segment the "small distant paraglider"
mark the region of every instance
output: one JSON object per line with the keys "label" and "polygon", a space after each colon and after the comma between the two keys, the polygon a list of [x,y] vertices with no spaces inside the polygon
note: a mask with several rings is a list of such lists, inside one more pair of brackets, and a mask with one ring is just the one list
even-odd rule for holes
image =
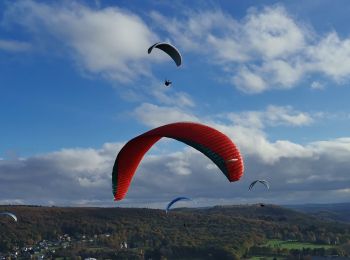
{"label": "small distant paraglider", "polygon": [[250,191],[255,185],[255,184],[259,182],[260,183],[262,183],[269,191],[269,185],[268,181],[264,180],[256,180],[254,181],[250,184],[249,189]]}
{"label": "small distant paraglider", "polygon": [[172,45],[168,43],[162,42],[158,42],[151,46],[148,50],[148,54],[150,54],[154,48],[157,48],[163,51],[169,55],[174,61],[178,67],[182,64],[182,58],[180,52]]}
{"label": "small distant paraglider", "polygon": [[17,218],[16,215],[12,214],[14,213],[8,212],[0,212],[0,215],[5,215],[9,216],[16,222],[17,222]]}
{"label": "small distant paraglider", "polygon": [[165,86],[169,86],[173,83],[171,81],[167,80],[165,80],[164,83]]}
{"label": "small distant paraglider", "polygon": [[[174,60],[175,64],[179,67],[182,63],[182,58],[180,53],[176,48],[176,47],[168,43],[162,42],[158,42],[151,46],[148,50],[148,54],[150,54],[154,48],[157,48],[163,51],[167,54]],[[164,85],[168,87],[171,86],[172,82],[168,80],[165,80]]]}
{"label": "small distant paraglider", "polygon": [[166,208],[166,212],[167,214],[173,204],[177,203],[179,201],[191,201],[191,199],[187,197],[178,197],[174,199],[170,202],[168,204]]}

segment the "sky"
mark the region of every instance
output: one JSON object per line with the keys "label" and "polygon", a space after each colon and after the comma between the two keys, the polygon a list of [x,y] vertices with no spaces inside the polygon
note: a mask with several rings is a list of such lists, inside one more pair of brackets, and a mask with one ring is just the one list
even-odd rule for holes
{"label": "sky", "polygon": [[[7,0],[0,3],[0,204],[26,204],[68,206],[135,207],[165,207],[168,201],[177,196],[187,196],[193,198],[186,204],[199,206],[262,203],[284,204],[349,202],[350,188],[350,39],[349,18],[350,4],[347,0],[263,1],[157,1],[61,1]],[[111,174],[115,159],[120,149],[132,138],[158,126],[179,121],[194,121],[214,127],[229,136],[240,150],[244,159],[245,171],[240,181],[231,183],[207,157],[190,147],[171,139],[162,139],[147,153],[137,170],[125,199],[119,202],[113,202]],[[182,53],[183,63],[179,68],[163,51],[155,50],[150,55],[146,51],[152,44],[163,41],[173,44]],[[256,179],[269,180],[270,191],[257,184],[253,191],[248,191],[249,184]],[[171,87],[165,87],[163,83],[166,78],[172,81]]]}

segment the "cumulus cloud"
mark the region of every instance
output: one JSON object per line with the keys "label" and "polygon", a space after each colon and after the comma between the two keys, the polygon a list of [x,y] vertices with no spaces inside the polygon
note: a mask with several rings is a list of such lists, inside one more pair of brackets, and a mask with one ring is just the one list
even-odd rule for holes
{"label": "cumulus cloud", "polygon": [[277,162],[283,158],[288,158],[307,157],[312,156],[312,151],[308,150],[304,146],[285,140],[270,141],[267,136],[265,132],[260,129],[256,129],[251,127],[245,126],[241,126],[233,124],[227,124],[216,122],[209,121],[207,124],[213,126],[227,135],[236,143],[242,152],[243,156],[251,156],[256,158],[256,160],[261,161],[267,164],[273,164]]}
{"label": "cumulus cloud", "polygon": [[64,46],[68,50],[68,54],[74,58],[80,68],[89,73],[102,75],[108,79],[127,82],[141,75],[149,75],[150,71],[147,65],[147,53],[145,50],[154,42],[156,35],[151,31],[140,17],[126,10],[115,7],[110,7],[102,9],[93,9],[75,2],[61,4],[57,3],[53,4],[41,3],[29,0],[19,1],[10,4],[5,12],[5,20],[9,23],[17,23],[27,29],[35,36],[37,41],[42,41],[48,37],[57,41],[60,46]]}
{"label": "cumulus cloud", "polygon": [[49,201],[58,204],[62,203],[66,205],[72,204],[74,200],[84,200],[105,199],[112,192],[104,187],[110,187],[110,182],[111,170],[117,153],[123,145],[119,144],[105,143],[101,149],[84,148],[64,149],[55,152],[18,159],[0,160],[0,175],[2,196],[2,200],[17,204],[22,203],[48,204]]}
{"label": "cumulus cloud", "polygon": [[244,37],[252,51],[257,52],[264,59],[270,59],[288,57],[288,55],[296,52],[302,49],[305,44],[305,33],[300,25],[290,16],[288,14],[285,9],[280,6],[273,7],[266,7],[262,11],[254,9],[251,10],[245,18],[245,20],[241,23],[242,29],[245,33]]}
{"label": "cumulus cloud", "polygon": [[275,126],[282,125],[299,126],[308,125],[312,123],[314,119],[309,113],[294,110],[291,106],[276,106],[270,105],[263,111],[247,111],[239,113],[230,113],[221,115],[221,117],[225,116],[232,120],[235,123],[239,125],[250,126],[257,128],[262,128],[266,126]]}
{"label": "cumulus cloud", "polygon": [[[267,126],[278,126],[282,125],[299,126],[311,124],[313,120],[311,116],[304,112],[296,111],[291,107],[268,106],[265,111],[250,111],[238,113],[233,113],[221,114],[217,116],[204,118],[199,117],[187,111],[177,107],[160,106],[148,103],[144,103],[136,108],[133,113],[136,119],[143,124],[152,127],[157,127],[166,124],[181,121],[189,121],[198,122],[209,125],[221,131],[230,137],[239,147],[242,151],[244,155],[255,156],[257,159],[269,164],[274,163],[282,158],[311,156],[312,152],[301,145],[285,140],[278,140],[274,142],[269,141],[266,134],[262,129]],[[224,123],[227,118],[232,121],[228,123]]]}
{"label": "cumulus cloud", "polygon": [[[350,138],[317,141],[305,144],[300,144],[285,140],[270,141],[263,128],[282,125],[291,126],[307,125],[313,118],[306,113],[295,110],[291,107],[268,106],[263,112],[253,111],[231,114],[228,120],[220,115],[204,119],[176,107],[164,107],[145,103],[136,108],[133,115],[144,125],[152,127],[175,121],[200,121],[221,131],[230,137],[241,150],[245,164],[245,174],[239,182],[230,183],[215,165],[205,156],[196,150],[175,140],[157,143],[150,153],[147,153],[138,168],[130,187],[127,197],[117,204],[123,206],[164,207],[169,200],[175,196],[182,195],[190,196],[198,202],[197,206],[221,204],[266,202],[264,203],[298,203],[305,202],[306,195],[309,202],[334,202],[347,200],[349,177]],[[111,172],[116,155],[122,147],[123,143],[106,143],[100,149],[86,148],[71,148],[19,159],[13,158],[0,160],[0,188],[3,202],[52,205],[103,206],[114,206],[111,191]],[[269,192],[258,187],[251,193],[247,189],[251,181],[256,179],[266,179],[272,184]],[[240,122],[246,120],[250,123],[245,125]]]}
{"label": "cumulus cloud", "polygon": [[175,41],[186,51],[196,52],[209,61],[221,66],[225,72],[229,72],[228,80],[237,88],[248,93],[259,93],[271,89],[289,89],[297,86],[300,81],[312,74],[322,74],[338,83],[348,79],[350,74],[349,38],[341,38],[335,30],[324,35],[319,35],[313,30],[311,25],[307,25],[293,16],[281,5],[276,5],[258,9],[253,8],[248,11],[245,17],[239,20],[219,9],[212,11],[190,11],[180,17],[165,17],[156,12],[151,13],[151,17],[158,23],[162,25],[162,29],[169,33],[169,37]]}
{"label": "cumulus cloud", "polygon": [[[135,175],[126,198],[117,204],[121,206],[150,206],[163,208],[169,200],[175,196],[182,195],[190,196],[197,202],[196,206],[239,203],[293,203],[316,202],[334,202],[347,200],[349,192],[347,185],[350,181],[348,173],[350,169],[350,165],[347,159],[350,155],[350,141],[348,137],[339,139],[310,143],[303,146],[293,143],[289,143],[290,151],[286,151],[286,145],[281,141],[272,144],[267,140],[266,146],[276,146],[276,152],[286,154],[273,162],[259,159],[256,154],[244,153],[245,167],[245,173],[240,181],[231,183],[209,159],[194,149],[184,145],[176,148],[176,152],[169,150],[158,153],[148,153],[142,161]],[[99,149],[83,148],[67,149],[47,154],[14,160],[1,159],[0,164],[0,188],[2,192],[2,202],[14,204],[40,204],[44,205],[107,206],[115,205],[111,191],[111,171],[115,157],[123,145],[118,143],[105,145]],[[253,192],[248,190],[249,183],[256,179],[267,179],[270,183],[270,191],[256,186]],[[226,128],[236,131],[232,126],[221,125],[222,129]],[[296,154],[304,151],[307,155]]]}
{"label": "cumulus cloud", "polygon": [[330,156],[334,161],[339,162],[347,162],[349,158],[350,146],[350,138],[344,138],[338,138],[333,140],[325,141],[318,141],[311,144],[310,145],[311,148],[319,153],[329,152]]}
{"label": "cumulus cloud", "polygon": [[312,89],[317,90],[321,90],[325,88],[325,85],[322,83],[317,81],[313,81],[310,86],[311,88]]}
{"label": "cumulus cloud", "polygon": [[321,38],[319,42],[313,45],[308,46],[306,54],[308,54],[310,61],[305,65],[306,69],[312,71],[321,72],[330,77],[336,81],[341,81],[349,78],[350,72],[350,38],[341,39],[337,33],[338,32],[331,32],[323,38]]}
{"label": "cumulus cloud", "polygon": [[31,44],[24,42],[13,40],[8,40],[0,39],[0,51],[17,52],[23,52],[27,51],[31,49]]}
{"label": "cumulus cloud", "polygon": [[152,127],[156,127],[160,126],[164,124],[171,123],[179,121],[192,121],[197,122],[200,120],[195,116],[190,114],[175,106],[171,107],[160,106],[148,103],[143,103],[135,109],[133,113],[136,118],[141,122],[146,125]]}
{"label": "cumulus cloud", "polygon": [[239,90],[245,91],[249,90],[249,92],[254,93],[258,93],[262,92],[268,88],[268,85],[263,78],[246,67],[242,67],[239,71],[240,72],[236,75],[232,77],[232,83],[236,85]]}
{"label": "cumulus cloud", "polygon": [[[244,17],[238,20],[219,8],[212,10],[188,10],[185,14],[172,17],[163,15],[155,10],[150,12],[152,31],[141,17],[127,10],[116,7],[100,8],[95,9],[75,2],[60,4],[39,3],[31,0],[13,2],[5,11],[4,18],[7,24],[16,23],[30,31],[38,42],[48,38],[55,39],[59,46],[64,46],[69,56],[74,58],[80,69],[91,74],[101,75],[107,79],[128,82],[141,76],[152,77],[150,62],[156,62],[166,59],[156,51],[151,59],[145,50],[159,39],[156,32],[173,42],[183,51],[197,54],[200,61],[204,61],[220,66],[226,73],[226,80],[240,90],[249,93],[259,93],[272,89],[289,89],[295,87],[303,80],[314,74],[320,74],[338,83],[348,80],[350,73],[350,38],[342,37],[334,30],[319,36],[309,25],[290,15],[283,5],[278,5],[249,9]],[[0,44],[0,49],[12,51],[27,50],[31,44],[2,40]]]}
{"label": "cumulus cloud", "polygon": [[162,88],[155,88],[151,90],[151,95],[155,97],[159,102],[160,103],[167,105],[175,105],[181,107],[194,107],[195,103],[191,97],[187,93],[183,92],[169,91],[162,86]]}

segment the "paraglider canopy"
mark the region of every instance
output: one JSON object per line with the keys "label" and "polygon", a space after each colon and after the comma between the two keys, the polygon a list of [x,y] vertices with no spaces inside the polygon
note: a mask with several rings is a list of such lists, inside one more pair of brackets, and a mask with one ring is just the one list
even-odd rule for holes
{"label": "paraglider canopy", "polygon": [[166,53],[173,59],[177,66],[180,66],[182,63],[182,58],[180,52],[172,45],[168,43],[162,42],[158,42],[151,46],[148,50],[148,54],[150,54],[154,48],[157,48],[165,52]]}
{"label": "paraglider canopy", "polygon": [[9,212],[0,212],[0,215],[8,215],[9,216],[17,222],[17,218],[13,213]]}
{"label": "paraglider canopy", "polygon": [[119,152],[115,161],[112,173],[112,188],[115,200],[120,200],[124,198],[129,188],[131,181],[136,170],[146,152],[158,141],[164,137],[171,138],[184,143],[196,149],[208,157],[221,171],[227,178],[231,182],[239,180],[243,174],[244,169],[243,160],[238,149],[231,139],[217,130],[211,127],[197,123],[189,122],[179,122],[162,126],[151,130],[130,140]]}
{"label": "paraglider canopy", "polygon": [[268,181],[264,180],[256,180],[254,181],[250,184],[249,189],[250,190],[254,187],[257,182],[258,184],[258,182],[263,184],[267,189],[269,189],[269,185]]}
{"label": "paraglider canopy", "polygon": [[181,200],[187,201],[191,201],[191,199],[187,197],[178,197],[174,199],[170,202],[168,204],[166,208],[166,212],[167,214],[173,204],[177,203],[179,201],[183,201]]}

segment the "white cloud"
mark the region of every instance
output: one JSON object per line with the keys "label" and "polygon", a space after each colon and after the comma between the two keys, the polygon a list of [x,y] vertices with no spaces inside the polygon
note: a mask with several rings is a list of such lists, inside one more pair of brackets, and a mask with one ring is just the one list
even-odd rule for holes
{"label": "white cloud", "polygon": [[[299,118],[302,113],[289,107],[269,107],[260,114],[250,111],[251,115],[243,113],[229,122],[221,117],[202,119],[176,107],[163,107],[145,103],[135,109],[134,116],[147,126],[153,127],[176,121],[200,121],[222,131],[234,141],[242,152],[245,163],[245,175],[240,182],[230,184],[221,172],[207,157],[187,145],[174,146],[169,141],[162,144],[157,144],[153,151],[145,156],[137,170],[126,199],[119,205],[144,205],[149,200],[155,205],[160,205],[169,198],[181,194],[210,200],[214,203],[229,203],[252,202],[262,197],[268,201],[277,196],[280,202],[290,201],[290,196],[298,190],[302,193],[313,189],[315,193],[325,188],[331,190],[344,189],[344,183],[350,178],[345,174],[350,167],[348,160],[350,153],[350,142],[348,138],[316,142],[302,145],[285,140],[270,141],[262,129],[268,125],[274,126],[279,124],[296,125],[307,123]],[[111,191],[111,172],[117,153],[122,147],[122,143],[106,143],[100,149],[86,148],[72,148],[20,159],[0,160],[0,188],[3,192],[3,200],[16,202],[42,204],[112,206],[113,202]],[[269,195],[259,191],[253,194],[246,192],[249,182],[257,178],[263,178],[269,180],[273,188]],[[250,125],[240,125],[240,120],[256,116]],[[314,188],[315,182],[320,188]],[[236,187],[232,192],[232,185]],[[336,163],[332,164],[333,159]]]}
{"label": "white cloud", "polygon": [[258,93],[262,92],[268,88],[268,86],[264,79],[259,75],[256,73],[245,67],[240,69],[238,73],[232,78],[232,82],[237,86],[237,88],[245,92],[252,93]]}
{"label": "white cloud", "polygon": [[191,174],[191,170],[190,163],[188,159],[184,153],[175,153],[170,156],[170,161],[165,163],[167,164],[166,165],[169,169],[169,171],[173,171],[176,173],[174,174],[183,175],[187,175]]}
{"label": "white cloud", "polygon": [[107,143],[100,149],[84,148],[64,149],[50,153],[28,157],[28,158],[8,160],[0,160],[0,173],[1,187],[3,199],[15,203],[25,203],[46,204],[51,201],[68,205],[74,200],[103,198],[112,197],[110,190],[104,189],[110,186],[110,177],[116,154],[121,149],[122,145],[118,144]]}
{"label": "white cloud", "polygon": [[221,30],[223,24],[225,25],[225,29],[230,29],[230,30],[235,28],[235,21],[230,16],[225,14],[220,10],[216,10],[212,11],[194,12],[191,11],[187,12],[187,16],[182,19],[186,19],[186,22],[180,19],[169,17],[164,16],[158,12],[154,11],[150,13],[151,18],[154,20],[154,24],[158,26],[160,30],[164,30],[168,32],[172,39],[182,47],[182,49],[198,52],[200,53],[210,51],[210,50],[205,48],[208,46],[203,45],[203,40],[205,44],[205,42],[207,37],[211,35],[207,33],[213,30]]}
{"label": "white cloud", "polygon": [[181,121],[199,121],[194,115],[189,114],[182,110],[177,107],[169,107],[159,106],[152,104],[148,103],[144,103],[136,108],[134,112],[135,117],[141,122],[146,125],[152,127],[156,127],[160,126],[164,124],[176,122]]}
{"label": "white cloud", "polygon": [[220,115],[227,117],[235,123],[235,124],[257,128],[262,128],[266,126],[275,126],[282,125],[299,126],[308,125],[312,123],[314,119],[311,115],[307,113],[294,110],[291,106],[276,106],[270,105],[263,111],[247,111],[239,113],[231,113]]}
{"label": "white cloud", "polygon": [[287,125],[291,125],[298,126],[311,124],[313,120],[311,116],[307,113],[293,110],[293,108],[289,106],[275,106],[269,105],[265,113],[265,117],[266,117],[268,122],[271,122],[272,125],[280,125],[278,124]]}
{"label": "white cloud", "polygon": [[[168,34],[164,37],[175,43],[184,53],[192,52],[197,54],[200,61],[206,61],[222,67],[229,82],[242,91],[249,93],[259,93],[272,89],[289,89],[297,86],[300,81],[313,74],[321,74],[340,84],[350,76],[350,39],[340,37],[336,31],[323,35],[318,35],[312,29],[311,25],[306,25],[293,16],[281,5],[248,10],[246,16],[238,20],[220,9],[195,11],[191,10],[178,17],[165,16],[155,11],[149,12],[153,23],[151,27]],[[155,32],[151,31],[141,17],[127,10],[115,7],[95,9],[73,2],[69,4],[49,4],[26,0],[13,3],[6,9],[4,17],[8,23],[18,23],[32,32],[37,41],[44,41],[49,37],[57,41],[58,45],[66,47],[67,52],[84,72],[100,75],[108,79],[123,82],[129,82],[141,76],[151,77],[150,63],[165,60],[165,56],[155,52],[151,59],[145,50],[159,39]],[[12,41],[0,41],[0,49],[13,50],[28,50],[28,44]]]}
{"label": "white cloud", "polygon": [[144,21],[138,16],[128,11],[114,7],[110,7],[102,9],[93,9],[75,2],[66,5],[41,3],[28,0],[13,2],[5,12],[6,21],[11,22],[18,23],[32,32],[36,37],[38,41],[42,41],[49,36],[58,41],[59,45],[67,47],[70,55],[72,54],[77,63],[84,71],[95,74],[99,74],[109,79],[123,82],[127,82],[135,78],[140,75],[149,75],[150,71],[147,65],[147,49],[154,41],[156,37],[154,33],[150,31]]}
{"label": "white cloud", "polygon": [[177,92],[168,88],[164,88],[164,86],[160,86],[162,87],[155,87],[150,90],[151,95],[157,99],[160,103],[167,105],[175,105],[181,107],[194,107],[195,103],[192,99],[187,93],[183,92]]}
{"label": "white cloud", "polygon": [[324,89],[325,87],[323,83],[317,81],[313,81],[311,84],[311,89],[320,90]]}
{"label": "white cloud", "polygon": [[271,59],[285,57],[296,52],[301,50],[305,44],[305,33],[300,25],[298,25],[294,19],[288,15],[285,9],[280,6],[274,7],[267,7],[262,11],[254,10],[247,15],[246,20],[241,25],[246,37],[245,41],[247,42],[252,50],[257,52],[265,59]]}
{"label": "white cloud", "polygon": [[[204,123],[218,129],[229,136],[235,142],[245,155],[255,156],[266,163],[274,163],[282,158],[311,156],[312,152],[304,147],[286,140],[278,140],[274,142],[270,142],[262,128],[269,126],[287,125],[296,126],[308,125],[313,121],[312,117],[306,113],[296,111],[291,107],[269,106],[264,112],[254,111],[235,113],[222,114],[214,118],[209,117],[205,119],[199,117],[177,107],[171,107],[159,106],[147,103],[145,103],[134,109],[134,115],[138,121],[145,125],[152,127],[157,127],[166,124],[181,121],[191,121]],[[215,120],[215,118],[232,120],[232,123],[226,124],[222,122]]]}
{"label": "white cloud", "polygon": [[216,61],[220,62],[227,61],[240,62],[244,62],[250,60],[250,56],[249,55],[239,43],[235,40],[233,40],[228,37],[222,38],[218,38],[210,34],[209,34],[207,39],[208,43],[215,51],[215,55]]}
{"label": "white cloud", "polygon": [[310,71],[321,72],[337,81],[348,79],[350,74],[350,38],[340,39],[336,32],[331,32],[325,37],[320,39],[318,43],[314,45],[308,46],[307,53],[309,55],[310,61],[304,66]]}
{"label": "white cloud", "polygon": [[[281,141],[269,145],[276,148],[276,152],[287,152],[273,163],[258,159],[254,154],[244,154],[246,169],[245,174],[241,180],[230,184],[225,177],[213,163],[202,154],[191,148],[178,149],[174,152],[169,151],[145,156],[137,170],[125,199],[117,205],[136,205],[140,206],[151,205],[163,208],[168,199],[180,194],[185,194],[197,201],[198,205],[265,202],[270,203],[303,203],[306,199],[310,202],[326,202],[345,201],[349,191],[346,185],[350,180],[348,174],[350,167],[348,160],[334,160],[334,153],[350,157],[350,141],[346,139],[328,140],[326,146],[322,143],[316,142],[303,146],[289,142]],[[84,149],[74,149],[60,157],[60,151],[53,153],[59,157],[54,160],[52,155],[31,157],[18,161],[0,161],[0,187],[3,193],[3,203],[24,203],[92,206],[110,206],[114,204],[111,192],[111,171],[116,154],[122,146],[115,144],[119,149],[108,152],[103,148],[95,150],[95,154],[99,154],[102,159],[95,163],[87,167],[84,160],[80,160],[81,167],[68,167],[77,156],[87,156],[91,155],[91,149],[86,149],[86,154],[82,153]],[[269,192],[263,189],[257,189],[250,193],[247,188],[252,180],[260,178],[267,179],[270,183],[271,187]],[[308,156],[297,155],[301,151],[308,151]],[[90,176],[101,176],[94,181]],[[67,167],[59,167],[59,164],[66,164],[68,161]],[[233,131],[238,130],[231,127],[225,126]],[[290,147],[290,151],[286,151],[286,147]],[[44,194],[45,200],[42,200]]]}
{"label": "white cloud", "polygon": [[32,46],[29,43],[25,42],[18,41],[12,40],[4,40],[0,39],[0,51],[17,52],[22,52],[30,50]]}
{"label": "white cloud", "polygon": [[308,157],[312,155],[312,151],[307,149],[301,145],[291,142],[287,140],[278,140],[274,142],[269,141],[265,133],[261,130],[246,126],[232,125],[228,124],[208,122],[208,124],[221,131],[230,137],[239,148],[242,152],[243,156],[252,156],[266,164],[273,164],[279,161],[283,158],[289,158]]}
{"label": "white cloud", "polygon": [[254,66],[244,67],[238,70],[237,74],[232,78],[232,83],[239,89],[244,92],[251,93],[260,93],[268,89],[276,88],[285,89],[293,88],[300,79],[303,73],[303,67],[299,64],[293,64],[289,62],[282,60],[274,59],[276,60],[269,60],[265,62],[260,66]]}
{"label": "white cloud", "polygon": [[342,138],[338,138],[333,140],[323,141],[314,142],[310,144],[310,148],[320,154],[325,153],[329,153],[329,157],[336,162],[346,162],[349,160],[350,146],[350,138],[344,138],[346,137]]}
{"label": "white cloud", "polygon": [[[128,206],[152,206],[163,207],[172,197],[184,194],[198,201],[198,205],[263,202],[268,203],[293,203],[314,202],[332,202],[347,200],[350,164],[348,159],[350,155],[350,138],[340,138],[332,140],[314,142],[302,145],[285,140],[269,141],[264,132],[258,129],[220,122],[205,122],[227,134],[241,149],[245,163],[245,174],[239,182],[230,183],[215,165],[201,153],[185,145],[176,147],[176,152],[169,146],[163,146],[162,150],[153,149],[152,153],[147,154],[139,166],[132,182],[126,198],[117,204]],[[54,152],[20,159],[0,160],[0,186],[3,203],[39,204],[50,205],[110,206],[114,205],[111,189],[111,173],[116,155],[123,146],[119,143],[108,143],[99,149],[85,148],[64,149]],[[269,193],[262,189],[257,189],[250,193],[247,189],[251,181],[261,178],[268,180],[271,186]]]}
{"label": "white cloud", "polygon": [[[88,174],[92,172],[96,172],[98,169],[102,168],[105,162],[105,158],[100,155],[99,152],[94,149],[90,148],[91,149],[63,149],[57,152],[53,152],[49,154],[39,157],[41,158],[49,160],[54,163],[55,162],[57,163],[57,167],[61,168],[65,171],[69,169],[70,171],[77,172],[82,172]],[[64,162],[64,164],[61,163]]]}
{"label": "white cloud", "polygon": [[300,78],[302,74],[302,68],[297,64],[295,65],[285,61],[276,59],[266,62],[261,68],[261,76],[264,76],[266,82],[271,82],[272,79],[272,85],[277,86],[280,88],[291,88],[297,83]]}
{"label": "white cloud", "polygon": [[[335,31],[324,35],[317,35],[310,25],[306,25],[301,21],[290,15],[281,4],[259,9],[250,9],[245,17],[240,20],[236,20],[230,15],[221,10],[207,11],[190,11],[180,17],[165,17],[158,13],[153,12],[151,16],[156,23],[162,24],[162,28],[168,32],[170,37],[184,50],[199,53],[208,61],[216,65],[220,65],[233,85],[242,91],[249,93],[259,93],[271,89],[289,89],[297,86],[300,81],[314,74],[321,74],[338,83],[348,79],[350,75],[350,38],[341,39]],[[161,22],[167,21],[165,26]]]}

